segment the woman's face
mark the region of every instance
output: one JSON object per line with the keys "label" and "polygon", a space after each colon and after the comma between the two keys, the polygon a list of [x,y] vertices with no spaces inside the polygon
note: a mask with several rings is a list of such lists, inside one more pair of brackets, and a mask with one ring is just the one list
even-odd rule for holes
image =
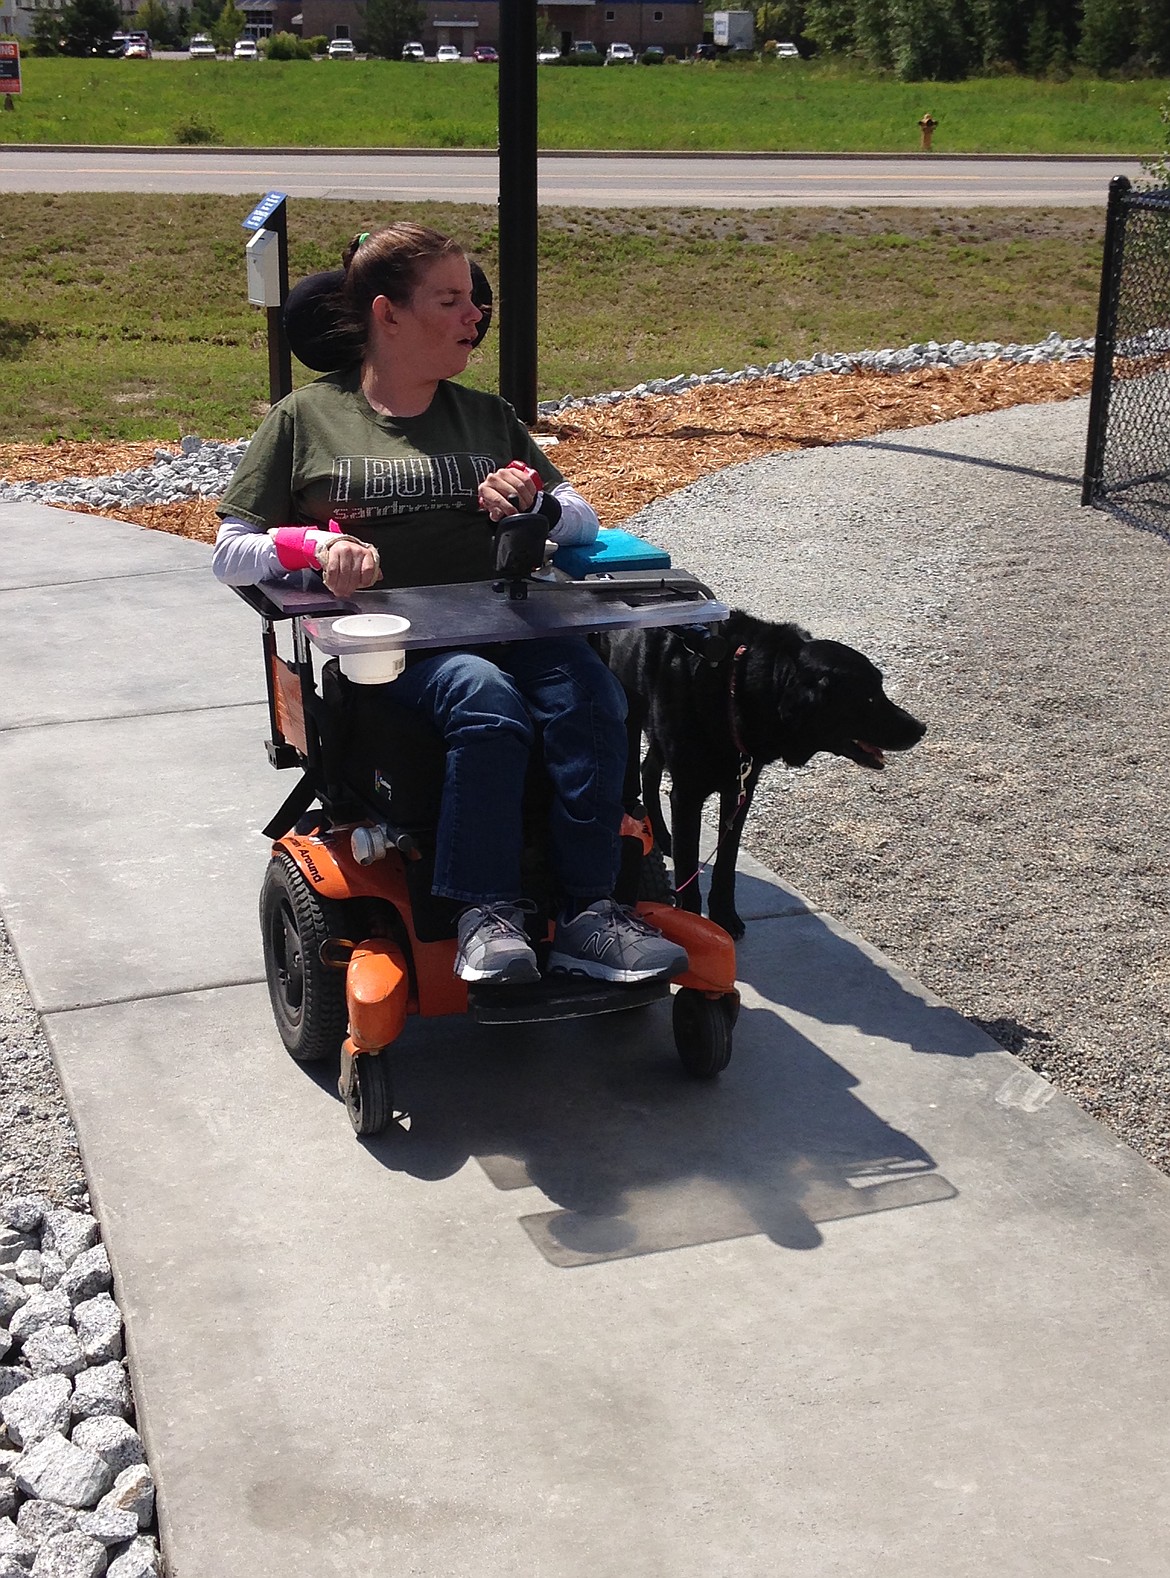
{"label": "woman's face", "polygon": [[375,298],[374,317],[384,322],[392,337],[390,353],[398,367],[408,367],[425,379],[452,378],[465,370],[474,342],[476,329],[483,313],[471,300],[472,281],[467,258],[457,254],[429,264],[405,306],[392,303],[386,297]]}

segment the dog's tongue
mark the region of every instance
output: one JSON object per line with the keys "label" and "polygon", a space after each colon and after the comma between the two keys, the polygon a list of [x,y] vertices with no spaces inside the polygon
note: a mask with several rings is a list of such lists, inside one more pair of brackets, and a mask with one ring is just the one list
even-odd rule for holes
{"label": "dog's tongue", "polygon": [[856,746],[872,760],[876,766],[884,767],[885,759],[883,751],[879,748],[873,746],[862,740],[855,740]]}

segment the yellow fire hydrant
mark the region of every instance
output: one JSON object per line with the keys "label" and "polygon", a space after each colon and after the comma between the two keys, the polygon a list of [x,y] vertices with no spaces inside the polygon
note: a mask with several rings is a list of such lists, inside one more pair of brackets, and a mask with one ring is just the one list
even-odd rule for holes
{"label": "yellow fire hydrant", "polygon": [[921,137],[921,151],[931,151],[933,133],[938,123],[927,111],[917,123],[920,129]]}

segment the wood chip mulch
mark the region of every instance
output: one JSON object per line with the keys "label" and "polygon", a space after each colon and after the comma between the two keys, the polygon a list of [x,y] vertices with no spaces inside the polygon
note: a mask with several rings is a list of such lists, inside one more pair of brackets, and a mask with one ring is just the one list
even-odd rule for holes
{"label": "wood chip mulch", "polygon": [[[603,525],[614,525],[663,495],[715,471],[778,451],[815,447],[1019,405],[1069,399],[1089,392],[1093,362],[1030,365],[991,362],[893,375],[870,373],[816,376],[795,383],[769,378],[738,385],[702,385],[675,396],[659,396],[576,410],[537,423],[535,436],[552,435],[559,440],[549,457],[596,508]],[[102,476],[149,464],[158,448],[175,451],[173,444],[104,442],[0,445],[0,477],[8,481],[49,481],[71,476]],[[73,510],[107,515],[200,541],[213,542],[218,524],[213,500],[198,499],[179,504],[108,510],[73,504]]]}

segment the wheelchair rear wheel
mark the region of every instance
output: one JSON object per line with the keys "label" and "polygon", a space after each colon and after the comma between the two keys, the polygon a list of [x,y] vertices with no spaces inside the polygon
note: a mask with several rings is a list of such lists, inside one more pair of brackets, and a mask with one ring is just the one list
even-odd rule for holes
{"label": "wheelchair rear wheel", "polygon": [[338,1055],[347,1030],[345,973],[322,963],[321,947],[330,938],[343,936],[343,906],[318,896],[290,855],[281,852],[270,863],[261,889],[260,912],[267,983],[277,1028],[290,1055],[299,1063],[311,1063]]}

